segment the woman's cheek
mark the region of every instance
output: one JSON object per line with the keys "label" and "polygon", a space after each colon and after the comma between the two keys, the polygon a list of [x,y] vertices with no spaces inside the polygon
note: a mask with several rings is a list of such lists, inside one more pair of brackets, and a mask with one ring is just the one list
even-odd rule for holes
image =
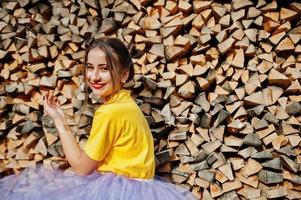
{"label": "woman's cheek", "polygon": [[112,81],[111,76],[109,72],[108,70],[107,73],[106,71],[103,77],[106,81],[107,83],[108,81],[108,83]]}

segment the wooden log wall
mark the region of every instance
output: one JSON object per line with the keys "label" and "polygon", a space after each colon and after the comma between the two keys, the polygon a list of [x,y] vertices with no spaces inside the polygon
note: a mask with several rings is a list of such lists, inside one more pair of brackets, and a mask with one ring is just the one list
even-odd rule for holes
{"label": "wooden log wall", "polygon": [[82,64],[86,41],[92,37],[98,38],[106,36],[118,37],[127,44],[133,42],[138,49],[135,61],[135,80],[129,84],[133,89],[136,100],[147,118],[154,136],[157,161],[157,173],[170,177],[173,182],[192,191],[195,196],[200,199],[301,199],[301,89],[300,85],[301,77],[301,3],[297,0],[254,0],[211,1],[189,0],[115,0],[48,0],[26,0],[8,1],[2,0],[0,11],[0,161],[0,170],[1,176],[19,172],[26,166],[40,162],[59,168],[68,168],[62,148],[52,121],[43,112],[41,97],[44,92],[50,89],[58,96],[78,141],[83,145],[87,138],[94,109],[98,104],[97,100],[92,100],[79,121],[84,97],[82,82]]}

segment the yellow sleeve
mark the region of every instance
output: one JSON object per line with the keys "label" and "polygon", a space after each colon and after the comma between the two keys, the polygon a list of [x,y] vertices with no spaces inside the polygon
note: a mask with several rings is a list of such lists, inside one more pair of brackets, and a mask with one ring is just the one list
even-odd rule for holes
{"label": "yellow sleeve", "polygon": [[113,120],[111,119],[110,115],[103,113],[95,113],[92,124],[92,129],[91,127],[90,135],[84,147],[84,150],[87,155],[94,160],[100,161],[103,160],[109,151],[113,144],[113,140],[114,136],[113,137],[114,132],[115,131],[111,130],[113,125],[112,124]]}

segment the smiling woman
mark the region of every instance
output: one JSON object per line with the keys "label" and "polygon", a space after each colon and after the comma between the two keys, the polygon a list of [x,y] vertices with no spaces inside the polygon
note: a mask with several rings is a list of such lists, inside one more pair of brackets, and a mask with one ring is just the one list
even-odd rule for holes
{"label": "smiling woman", "polygon": [[94,95],[102,99],[103,103],[95,112],[89,137],[82,150],[78,144],[66,122],[65,116],[56,97],[50,92],[44,98],[44,111],[53,118],[56,127],[67,159],[76,175],[66,174],[62,171],[58,170],[51,171],[41,167],[26,170],[18,177],[12,175],[0,180],[0,199],[14,200],[19,199],[48,199],[97,200],[101,199],[110,200],[122,199],[137,200],[145,199],[154,200],[165,200],[176,199],[181,200],[194,199],[193,195],[188,191],[178,188],[174,185],[163,181],[161,177],[155,177],[155,161],[153,137],[147,121],[139,107],[132,98],[130,92],[123,88],[124,83],[132,79],[134,71],[133,64],[129,51],[120,40],[112,38],[96,40],[87,50],[84,62],[84,79],[86,86],[86,93],[90,87]]}
{"label": "smiling woman", "polygon": [[110,72],[107,67],[106,56],[104,52],[99,48],[95,48],[88,52],[88,59],[87,57],[88,62],[86,66],[86,83],[91,89],[95,96],[99,97],[100,98],[104,101],[106,101],[107,97],[113,93],[113,83]]}
{"label": "smiling woman", "polygon": [[[112,96],[112,94],[117,92],[121,89],[123,84],[129,80],[131,80],[134,74],[133,63],[130,54],[128,50],[122,43],[122,42],[116,39],[109,39],[101,41],[95,41],[88,47],[84,63],[84,80],[86,84],[92,91],[94,95],[100,98],[105,102]],[[88,96],[87,93],[88,88],[86,88],[86,96]],[[107,43],[108,45],[104,44]]]}

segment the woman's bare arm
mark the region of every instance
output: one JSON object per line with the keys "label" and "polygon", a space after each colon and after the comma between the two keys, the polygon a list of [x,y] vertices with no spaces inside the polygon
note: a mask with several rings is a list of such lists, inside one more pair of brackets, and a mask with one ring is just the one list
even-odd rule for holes
{"label": "woman's bare arm", "polygon": [[72,133],[71,129],[66,122],[64,113],[63,112],[56,97],[53,96],[53,93],[47,93],[45,97],[43,98],[44,102],[44,109],[45,113],[51,116],[58,131],[61,142],[62,142],[63,150],[68,161],[75,173],[79,175],[86,175],[94,171],[99,165],[101,161],[96,161],[87,156],[83,150],[80,147]]}

